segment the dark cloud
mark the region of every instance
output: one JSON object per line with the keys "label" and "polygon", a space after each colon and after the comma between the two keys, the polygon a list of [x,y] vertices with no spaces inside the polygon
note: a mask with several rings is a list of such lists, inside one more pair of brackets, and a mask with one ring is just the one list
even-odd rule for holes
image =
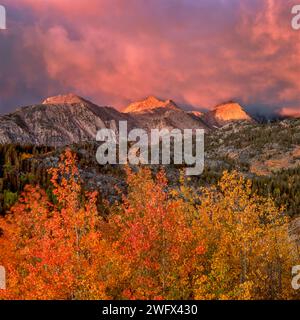
{"label": "dark cloud", "polygon": [[298,1],[286,0],[128,0],[51,0],[1,0],[7,6],[9,30],[0,33],[0,103],[1,113],[13,110],[16,106],[37,102],[48,96],[71,91],[88,98],[101,105],[114,105],[120,108],[130,101],[139,99],[150,94],[173,99],[183,104],[209,108],[223,101],[236,99],[254,111],[282,110],[282,112],[296,112],[300,110],[300,32],[293,31],[290,24],[292,5]]}

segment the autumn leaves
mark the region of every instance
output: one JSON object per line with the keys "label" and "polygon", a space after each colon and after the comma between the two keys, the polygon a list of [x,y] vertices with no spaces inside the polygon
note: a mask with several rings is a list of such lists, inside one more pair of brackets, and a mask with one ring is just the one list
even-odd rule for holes
{"label": "autumn leaves", "polygon": [[7,271],[7,291],[0,291],[0,298],[7,299],[263,299],[295,298],[294,293],[290,285],[290,269],[297,257],[293,245],[288,241],[286,220],[270,199],[261,198],[251,193],[251,185],[236,173],[225,173],[218,185],[212,188],[204,188],[195,191],[182,184],[179,191],[168,191],[167,181],[163,171],[154,177],[149,169],[141,169],[138,174],[127,170],[128,194],[124,197],[121,205],[111,206],[109,218],[103,219],[96,206],[96,193],[85,193],[82,188],[74,154],[67,149],[58,168],[51,169],[53,189],[52,202],[40,187],[28,186],[10,213],[0,220],[1,235],[0,240],[0,261]]}

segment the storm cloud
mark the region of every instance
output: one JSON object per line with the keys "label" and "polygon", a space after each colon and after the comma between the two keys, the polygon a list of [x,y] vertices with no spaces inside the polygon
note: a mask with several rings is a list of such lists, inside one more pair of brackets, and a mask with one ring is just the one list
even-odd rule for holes
{"label": "storm cloud", "polygon": [[300,32],[291,28],[291,8],[300,1],[284,0],[99,0],[1,0],[6,9],[8,29],[0,32],[0,114],[12,111],[18,106],[36,103],[49,96],[72,91],[101,105],[112,105],[121,109],[130,102],[151,95],[174,100],[180,104],[209,109],[222,102],[229,100],[236,100],[246,106],[249,111],[264,113],[276,112],[293,115],[300,111]]}

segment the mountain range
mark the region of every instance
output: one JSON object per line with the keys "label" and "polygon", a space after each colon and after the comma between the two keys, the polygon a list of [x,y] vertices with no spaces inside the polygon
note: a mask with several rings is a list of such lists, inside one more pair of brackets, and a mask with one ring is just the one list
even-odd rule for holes
{"label": "mountain range", "polygon": [[244,110],[242,106],[235,102],[224,103],[217,106],[211,111],[204,113],[193,111],[185,111],[172,100],[161,100],[155,97],[151,96],[144,100],[132,103],[121,112],[112,107],[104,106],[99,106],[85,99],[74,94],[67,94],[52,97],[45,99],[42,103],[17,109],[14,113],[6,115],[0,117],[0,144],[14,143],[38,145],[58,146],[62,146],[85,141],[95,141],[96,134],[99,129],[106,128],[118,130],[117,123],[123,120],[128,122],[128,129],[141,128],[148,131],[155,128],[160,129],[166,128],[171,130],[175,128],[182,129],[205,129],[207,132],[215,129],[220,128],[229,123],[241,121],[250,122],[256,121]]}
{"label": "mountain range", "polygon": [[[204,129],[206,133],[205,142],[205,169],[202,175],[193,179],[189,182],[191,186],[208,185],[217,183],[224,170],[236,170],[253,181],[253,190],[264,196],[272,196],[279,207],[285,206],[288,216],[300,217],[300,119],[290,118],[262,122],[252,115],[248,114],[241,105],[235,102],[229,102],[218,105],[213,110],[206,112],[184,110],[172,100],[162,100],[152,96],[141,101],[135,102],[124,108],[122,112],[107,106],[99,106],[74,94],[68,94],[48,98],[39,104],[19,108],[15,112],[0,117],[0,213],[9,210],[11,202],[7,197],[19,194],[26,184],[38,183],[48,187],[47,169],[56,166],[65,147],[71,145],[79,160],[79,171],[87,190],[98,190],[102,197],[112,203],[121,199],[118,190],[126,191],[123,166],[99,166],[95,157],[97,147],[96,138],[97,131],[102,128],[109,128],[118,131],[118,121],[128,121],[128,129],[141,128],[148,130],[155,128]],[[171,188],[177,188],[180,177],[180,168],[173,165],[164,167]],[[299,217],[295,233],[300,240],[300,218]],[[159,168],[151,167],[154,171]]]}

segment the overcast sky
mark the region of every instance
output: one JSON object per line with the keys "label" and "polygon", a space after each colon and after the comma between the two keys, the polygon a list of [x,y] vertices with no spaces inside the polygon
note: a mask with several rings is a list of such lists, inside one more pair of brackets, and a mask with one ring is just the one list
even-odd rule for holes
{"label": "overcast sky", "polygon": [[111,105],[121,109],[130,102],[152,95],[167,99],[172,99],[180,104],[209,109],[224,101],[235,100],[241,103],[250,111],[268,112],[281,110],[285,114],[300,112],[300,32],[291,28],[291,7],[300,1],[286,0],[83,0],[0,0],[7,10],[8,30],[0,30],[0,114],[15,110],[19,106],[37,103],[46,97],[62,93],[74,92],[100,105]]}

